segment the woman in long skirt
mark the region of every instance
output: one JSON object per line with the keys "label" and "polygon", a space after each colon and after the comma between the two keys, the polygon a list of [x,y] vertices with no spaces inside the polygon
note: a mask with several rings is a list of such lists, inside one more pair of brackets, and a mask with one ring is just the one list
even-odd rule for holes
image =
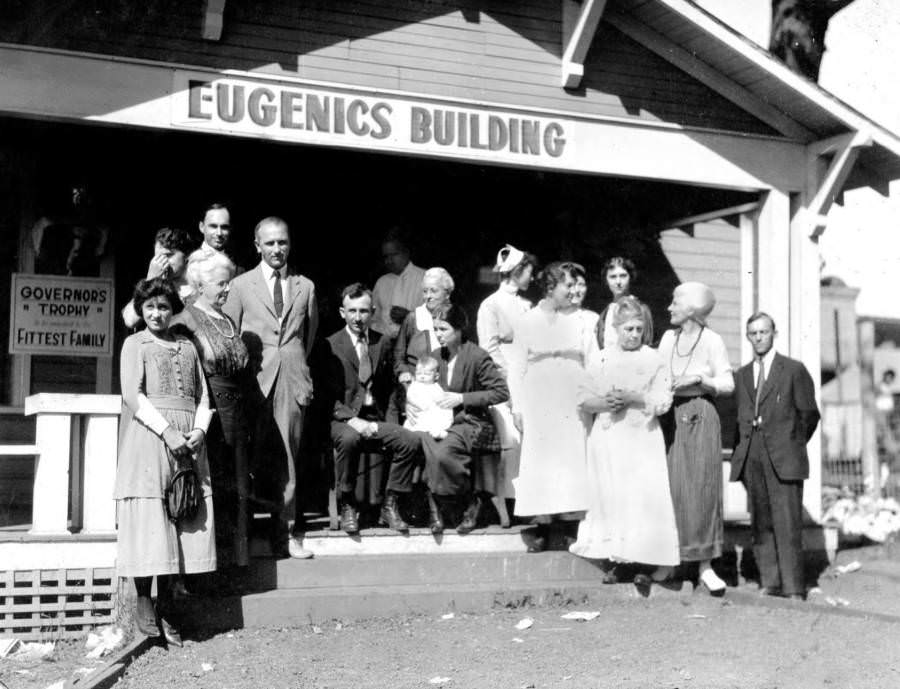
{"label": "woman in long skirt", "polygon": [[[590,502],[586,516],[579,526],[577,541],[570,546],[570,552],[584,557],[608,560],[614,563],[631,562],[658,565],[651,578],[660,581],[668,578],[679,561],[679,542],[669,484],[664,441],[657,417],[669,409],[672,399],[668,369],[656,351],[642,344],[645,321],[645,308],[635,297],[626,296],[617,301],[614,322],[616,341],[589,361],[586,381],[579,393],[583,409],[596,414],[588,441],[587,471]],[[612,567],[605,581],[615,581],[615,571]]]}
{"label": "woman in long skirt", "polygon": [[712,569],[711,561],[721,555],[723,538],[722,493],[722,453],[720,420],[714,401],[716,397],[730,395],[734,388],[732,369],[722,337],[706,326],[707,319],[716,302],[710,288],[697,281],[680,284],[674,291],[672,303],[668,308],[674,328],[665,332],[658,348],[671,375],[674,400],[668,421],[667,438],[670,486],[678,525],[681,561],[699,563],[700,580],[712,595],[722,595],[726,585]]}
{"label": "woman in long skirt", "polygon": [[552,518],[565,519],[588,508],[588,492],[586,488],[586,415],[578,408],[577,391],[583,378],[585,361],[597,348],[592,322],[580,308],[573,310],[571,300],[577,267],[557,261],[545,267],[540,276],[545,295],[541,302],[518,321],[509,358],[510,364],[509,386],[515,421],[523,433],[519,474],[514,482],[516,493],[515,515],[538,517],[538,536],[529,550],[541,550],[546,544],[549,522]]}
{"label": "woman in long skirt", "polygon": [[[197,353],[190,340],[169,330],[170,318],[183,306],[174,287],[162,277],[138,282],[132,304],[148,327],[124,340],[121,356],[121,385],[124,409],[114,496],[117,502],[118,532],[117,568],[119,576],[133,577],[137,593],[136,621],[139,631],[152,638],[163,633],[169,644],[181,645],[181,636],[172,621],[173,603],[169,594],[171,575],[207,572],[216,569],[212,495],[204,437],[211,418],[207,389]],[[202,484],[203,502],[195,519],[174,523],[168,519],[164,502],[165,492],[177,467],[191,464]],[[157,577],[157,609],[151,599],[153,576]]]}

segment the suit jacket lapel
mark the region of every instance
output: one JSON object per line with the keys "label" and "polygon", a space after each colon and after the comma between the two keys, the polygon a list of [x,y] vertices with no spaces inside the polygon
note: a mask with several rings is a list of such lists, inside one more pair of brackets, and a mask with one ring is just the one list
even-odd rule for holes
{"label": "suit jacket lapel", "polygon": [[752,362],[743,367],[740,373],[742,378],[743,386],[750,401],[751,405],[755,405],[755,382],[753,374],[753,367]]}
{"label": "suit jacket lapel", "polygon": [[781,369],[783,365],[782,357],[776,353],[769,371],[767,372],[762,391],[760,402],[761,405],[774,387],[780,375]]}
{"label": "suit jacket lapel", "polygon": [[266,284],[265,276],[262,267],[261,263],[254,272],[252,282],[252,287],[259,300],[270,313],[274,317],[276,317],[273,300]]}
{"label": "suit jacket lapel", "polygon": [[288,269],[285,281],[285,291],[282,318],[286,320],[291,310],[295,300],[299,293],[299,276],[295,274],[289,269]]}
{"label": "suit jacket lapel", "polygon": [[359,357],[352,340],[346,329],[342,329],[338,339],[338,343],[342,351],[343,356],[348,360],[353,368],[358,372],[359,364]]}

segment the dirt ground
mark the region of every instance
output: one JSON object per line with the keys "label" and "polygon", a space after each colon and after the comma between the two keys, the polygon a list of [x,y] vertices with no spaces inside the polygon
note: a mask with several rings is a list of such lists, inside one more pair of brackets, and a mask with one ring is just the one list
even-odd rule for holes
{"label": "dirt ground", "polygon": [[[829,569],[807,603],[771,601],[759,606],[752,584],[719,600],[703,594],[652,596],[648,599],[599,596],[589,606],[500,609],[478,615],[421,616],[265,630],[238,630],[186,643],[184,648],[167,651],[157,646],[139,658],[116,687],[123,689],[156,689],[163,686],[250,689],[336,689],[430,687],[477,689],[565,687],[574,689],[611,687],[668,689],[883,688],[900,685],[900,556],[894,548],[870,548],[839,552],[837,565],[860,561],[860,570],[841,575]],[[81,649],[71,658],[22,669],[0,660],[0,679],[11,689],[43,689],[72,672],[71,661],[86,667]],[[561,619],[563,614],[574,609],[600,612],[593,621],[578,622]],[[534,619],[530,629],[515,629],[523,618]],[[31,676],[10,672],[30,668]]]}

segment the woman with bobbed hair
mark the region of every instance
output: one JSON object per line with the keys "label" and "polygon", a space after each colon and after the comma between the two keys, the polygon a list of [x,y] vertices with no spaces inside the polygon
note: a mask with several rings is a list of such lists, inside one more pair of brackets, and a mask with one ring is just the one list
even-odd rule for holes
{"label": "woman with bobbed hair", "polygon": [[208,437],[216,515],[216,535],[219,564],[249,565],[249,484],[250,394],[254,389],[248,351],[234,322],[222,310],[229,292],[229,285],[236,272],[235,266],[225,254],[199,249],[189,256],[186,272],[188,281],[194,290],[194,299],[174,321],[186,329],[200,356],[201,363],[210,389],[211,405],[216,411]]}
{"label": "woman with bobbed hair", "polygon": [[510,357],[509,380],[514,419],[522,434],[522,442],[519,474],[514,482],[516,493],[515,515],[536,517],[539,534],[529,549],[535,552],[545,547],[549,524],[555,514],[561,520],[587,508],[585,444],[587,428],[585,415],[579,410],[576,397],[586,361],[597,349],[592,322],[580,308],[573,310],[571,300],[577,268],[568,262],[555,262],[548,265],[539,276],[544,296],[537,306],[522,317],[515,326]]}
{"label": "woman with bobbed hair", "polygon": [[[122,348],[120,372],[123,408],[114,494],[118,523],[117,568],[119,576],[133,577],[137,593],[136,625],[147,636],[158,637],[161,630],[169,644],[181,645],[181,637],[172,620],[174,600],[171,594],[172,578],[178,575],[214,571],[217,563],[214,538],[212,493],[205,441],[211,415],[207,388],[197,351],[189,339],[169,328],[173,315],[183,307],[175,287],[163,277],[139,281],[132,301],[135,312],[142,317],[148,328],[126,338]],[[191,465],[200,479],[204,501],[194,519],[175,523],[168,519],[163,496],[176,470]],[[150,599],[154,575],[157,579],[157,608]]]}
{"label": "woman with bobbed hair", "polygon": [[[605,261],[602,270],[603,277],[612,297],[611,302],[601,311],[597,328],[597,336],[598,344],[601,349],[609,345],[614,345],[618,333],[613,322],[615,316],[616,304],[621,297],[630,295],[633,284],[637,281],[638,273],[633,261],[627,257],[616,256]],[[645,326],[643,336],[643,344],[652,345],[654,340],[654,333],[652,315],[648,306],[641,301],[644,312]]]}
{"label": "woman with bobbed hair", "polygon": [[443,532],[443,519],[435,498],[458,501],[460,507],[465,507],[462,518],[456,527],[457,533],[466,534],[476,527],[482,499],[475,492],[472,471],[472,452],[484,433],[493,432],[489,411],[491,406],[500,404],[509,398],[508,387],[489,354],[480,347],[466,340],[469,321],[465,311],[457,305],[444,304],[433,311],[433,327],[440,347],[434,352],[439,363],[438,380],[445,391],[443,399],[437,401],[440,408],[453,410],[453,422],[445,438],[437,439],[426,433],[420,433],[425,459],[424,476],[428,490],[429,508],[429,523],[432,533],[437,534]]}
{"label": "woman with bobbed hair", "polygon": [[720,420],[715,404],[715,397],[730,395],[734,388],[731,364],[722,338],[707,326],[707,320],[715,305],[715,298],[711,289],[701,282],[684,282],[675,289],[669,311],[671,324],[676,327],[665,332],[659,346],[659,352],[669,369],[674,397],[672,408],[667,417],[667,455],[670,485],[678,529],[681,562],[699,562],[700,580],[712,595],[722,595],[726,585],[711,568],[711,561],[721,555],[723,535],[722,496],[722,453]]}
{"label": "woman with bobbed hair", "polygon": [[[455,286],[454,280],[443,267],[433,267],[425,271],[422,284],[424,303],[407,315],[400,327],[394,347],[394,371],[397,382],[405,387],[413,381],[417,359],[430,354],[440,348],[433,326],[433,313],[439,307],[450,304],[451,296]],[[401,409],[402,405],[398,399],[398,405]]]}
{"label": "woman with bobbed hair", "polygon": [[[513,328],[520,318],[532,308],[532,302],[520,295],[530,286],[537,261],[535,256],[507,244],[498,254],[494,272],[499,274],[500,282],[497,290],[485,299],[479,307],[476,322],[479,345],[490,354],[505,380],[509,374],[508,353],[513,341]],[[483,455],[482,475],[487,488],[495,494],[494,502],[502,526],[506,527],[510,525],[505,499],[516,497],[512,480],[518,475],[519,455],[521,435],[514,425],[509,401],[493,406],[490,410],[501,448],[500,462],[487,460],[490,455]]]}

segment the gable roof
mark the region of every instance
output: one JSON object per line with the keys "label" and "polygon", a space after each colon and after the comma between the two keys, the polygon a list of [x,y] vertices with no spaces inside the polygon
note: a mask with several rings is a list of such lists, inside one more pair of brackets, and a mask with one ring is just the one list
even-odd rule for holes
{"label": "gable roof", "polygon": [[781,128],[788,136],[808,144],[842,134],[860,132],[872,141],[872,145],[861,150],[858,161],[844,188],[872,186],[885,194],[887,182],[900,177],[900,137],[861,113],[812,81],[793,72],[767,51],[689,0],[616,0],[608,9],[604,19],[614,25],[632,22],[641,24],[657,34],[659,50],[680,50],[693,58],[699,79],[710,67],[770,109],[773,119],[780,114],[789,120]]}

